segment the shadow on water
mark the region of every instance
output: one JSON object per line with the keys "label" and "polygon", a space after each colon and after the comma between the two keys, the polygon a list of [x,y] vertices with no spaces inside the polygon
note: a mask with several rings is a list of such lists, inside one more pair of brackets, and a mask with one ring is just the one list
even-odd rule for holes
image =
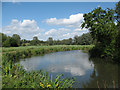
{"label": "shadow on water", "polygon": [[119,71],[118,71],[120,67],[120,65],[118,64],[113,63],[109,62],[105,62],[108,61],[103,59],[97,58],[90,58],[90,62],[91,60],[94,64],[94,69],[91,75],[90,74],[90,78],[88,82],[82,84],[82,87],[87,88],[94,88],[92,87],[97,88],[118,88],[119,84],[118,86],[119,81],[118,83],[119,77]]}
{"label": "shadow on water", "polygon": [[117,64],[102,62],[103,60],[96,58],[89,59],[89,55],[86,53],[84,53],[80,50],[76,50],[72,51],[68,51],[58,52],[46,54],[42,56],[35,56],[30,58],[22,59],[21,59],[19,63],[28,71],[37,70],[44,70],[53,75],[54,78],[57,74],[61,74],[60,73],[64,75],[64,77],[74,77],[76,78],[76,82],[73,87],[76,88],[83,88],[81,87],[88,88],[96,88],[101,87],[99,88],[109,87],[113,87],[113,82],[116,86],[114,87],[118,87],[118,66]]}

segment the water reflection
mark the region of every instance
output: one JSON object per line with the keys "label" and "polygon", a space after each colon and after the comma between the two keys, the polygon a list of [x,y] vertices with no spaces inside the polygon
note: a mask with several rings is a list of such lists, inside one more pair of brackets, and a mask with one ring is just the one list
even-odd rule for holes
{"label": "water reflection", "polygon": [[38,56],[30,58],[26,58],[26,59],[21,61],[20,64],[24,66],[24,67],[27,71],[34,70],[44,69],[50,72],[70,72],[72,76],[78,76],[85,75],[86,71],[93,68],[93,66],[91,66],[92,62],[89,62],[88,57],[89,56],[85,53],[81,53],[83,52],[79,50],[75,51],[73,51],[59,52],[55,53],[47,54],[43,56]]}
{"label": "water reflection", "polygon": [[[75,83],[74,87],[79,87],[94,88],[98,87],[97,82],[101,83],[100,84],[100,87],[104,87],[103,82],[106,82],[107,84],[107,86],[111,87],[113,86],[112,82],[114,79],[116,86],[118,82],[118,65],[114,64],[106,63],[101,63],[99,62],[101,60],[97,60],[89,61],[89,55],[86,53],[84,53],[80,50],[76,50],[74,51],[70,51],[58,52],[47,54],[43,56],[37,56],[29,58],[23,59],[20,61],[20,65],[24,66],[24,67],[27,71],[36,70],[41,70],[39,69],[45,70],[53,75],[53,77],[57,74],[61,73],[66,77],[72,77],[74,76],[78,82],[76,83]],[[98,61],[98,62],[94,62],[97,61]]]}
{"label": "water reflection", "polygon": [[88,83],[81,84],[84,86],[82,87],[90,88],[94,88],[92,87],[96,88],[100,87],[101,88],[106,88],[104,87],[110,88],[114,88],[114,87],[118,88],[118,68],[120,68],[120,66],[117,65],[119,64],[108,63],[104,62],[100,62],[101,60],[102,59],[97,59],[93,61],[94,65],[94,69],[91,75],[90,76],[90,80],[86,82]]}

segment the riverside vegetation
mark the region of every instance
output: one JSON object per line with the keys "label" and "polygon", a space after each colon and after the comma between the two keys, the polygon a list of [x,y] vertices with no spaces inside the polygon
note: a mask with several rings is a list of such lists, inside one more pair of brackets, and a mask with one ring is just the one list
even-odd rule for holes
{"label": "riverside vegetation", "polygon": [[37,55],[42,55],[47,53],[60,51],[77,50],[88,50],[92,48],[94,46],[92,45],[87,45],[83,46],[79,45],[80,46],[74,45],[69,45],[71,46],[65,45],[62,45],[58,46],[39,46],[37,47],[35,46],[19,47],[3,48],[2,63],[2,87],[5,88],[68,88],[72,87],[75,80],[74,78],[64,78],[64,76],[60,74],[61,75],[57,75],[55,80],[53,80],[52,75],[50,75],[46,72],[41,71],[36,71],[26,72],[23,68],[22,66],[17,65],[13,64],[18,61],[20,58],[24,58]]}

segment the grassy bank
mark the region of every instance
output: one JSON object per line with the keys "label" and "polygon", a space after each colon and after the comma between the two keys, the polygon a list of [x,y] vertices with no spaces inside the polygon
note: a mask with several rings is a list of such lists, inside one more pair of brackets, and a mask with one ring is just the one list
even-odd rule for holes
{"label": "grassy bank", "polygon": [[40,70],[41,71],[36,71],[28,72],[28,73],[24,70],[22,66],[17,65],[13,64],[18,61],[19,61],[20,58],[24,58],[33,56],[37,55],[41,55],[52,52],[64,51],[77,50],[84,50],[86,51],[92,48],[94,46],[90,45],[86,45],[82,46],[78,45],[59,45],[55,46],[33,46],[21,47],[17,47],[3,48],[2,53],[2,87],[5,88],[70,88],[72,87],[75,80],[71,78],[65,78],[61,75],[56,76],[56,78],[57,79],[53,80],[52,75],[47,74],[47,73]]}

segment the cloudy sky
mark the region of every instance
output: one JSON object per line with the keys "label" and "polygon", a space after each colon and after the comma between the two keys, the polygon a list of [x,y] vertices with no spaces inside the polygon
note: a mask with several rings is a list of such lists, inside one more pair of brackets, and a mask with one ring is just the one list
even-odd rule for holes
{"label": "cloudy sky", "polygon": [[72,38],[76,35],[81,35],[84,33],[88,32],[88,30],[84,28],[85,29],[81,29],[81,27],[80,27],[83,21],[83,14],[86,13],[87,13],[100,6],[104,9],[109,8],[115,8],[115,3],[117,2],[75,2],[77,3],[69,2],[45,2],[47,3],[39,2],[17,2],[19,3],[13,2],[2,2],[2,32],[6,34],[12,36],[10,35],[16,34],[20,35],[22,39],[26,39],[30,40],[35,36],[36,36],[41,40],[47,40],[49,36],[50,37],[54,37],[52,38],[56,40],[59,39],[66,39],[71,37]]}

